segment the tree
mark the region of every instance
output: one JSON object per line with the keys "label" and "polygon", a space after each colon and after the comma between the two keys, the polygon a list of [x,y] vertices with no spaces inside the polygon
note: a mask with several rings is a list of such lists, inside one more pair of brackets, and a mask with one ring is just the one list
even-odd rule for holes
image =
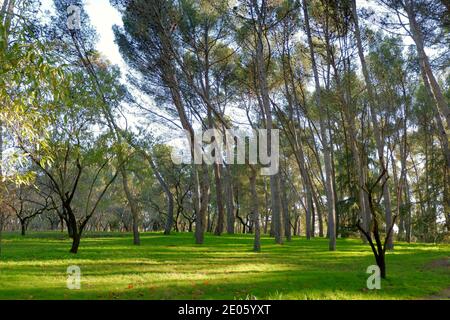
{"label": "tree", "polygon": [[[335,194],[333,188],[332,179],[331,148],[327,131],[326,132],[325,121],[322,116],[319,118],[320,124],[321,140],[323,149],[325,166],[326,180],[327,207],[328,209],[328,226],[330,242],[329,245],[329,249],[333,251],[336,249],[335,218],[336,220],[335,203]],[[306,1],[303,0],[302,4],[304,13],[305,25],[310,53],[311,62],[314,76],[314,80],[316,92],[316,103],[320,110],[321,115],[327,114],[321,103],[321,91],[320,82],[317,69],[316,62],[309,21],[308,9]]]}
{"label": "tree", "polygon": [[36,188],[35,185],[31,187],[21,185],[16,188],[17,189],[15,193],[9,200],[5,201],[8,206],[13,210],[20,223],[21,227],[21,235],[25,236],[28,226],[32,219],[48,210],[49,206],[49,198],[42,199],[41,200],[42,196]]}
{"label": "tree", "polygon": [[[84,105],[95,104],[96,97],[89,96],[90,91],[84,91],[83,86],[79,86],[77,82],[82,80],[82,76],[77,73],[66,79],[71,83],[66,83],[69,94],[62,101],[57,112],[53,112],[49,117],[52,125],[47,128],[49,135],[45,140],[46,148],[41,148],[38,144],[25,140],[21,134],[17,135],[17,145],[26,155],[33,164],[49,179],[47,184],[60,202],[54,205],[62,209],[58,212],[60,216],[66,223],[69,235],[73,239],[71,253],[77,253],[82,233],[88,222],[93,215],[99,203],[109,187],[114,181],[123,163],[118,163],[116,173],[111,175],[105,182],[98,181],[102,171],[110,168],[111,162],[111,153],[113,149],[109,146],[108,135],[101,136],[96,140],[90,130],[97,121],[97,109],[85,109]],[[89,187],[86,191],[84,207],[78,214],[73,205],[74,198],[80,191],[80,180],[84,178],[85,174],[92,177]],[[96,199],[92,199],[94,188],[98,188],[98,183],[102,184],[101,190]]]}
{"label": "tree", "polygon": [[[357,227],[364,235],[367,239],[370,245],[376,260],[377,265],[380,269],[380,274],[381,278],[386,279],[386,269],[385,254],[388,240],[392,231],[396,218],[396,216],[393,217],[392,224],[387,228],[386,237],[383,244],[381,240],[379,229],[379,218],[375,208],[375,205],[380,201],[374,198],[374,190],[383,178],[386,173],[384,169],[378,178],[373,185],[365,189],[368,195],[370,212],[372,219],[370,231],[366,231],[358,222]],[[373,242],[372,234],[375,240],[375,245]],[[383,189],[383,186],[380,188]]]}
{"label": "tree", "polygon": [[[386,169],[386,163],[384,154],[385,146],[383,138],[380,131],[380,126],[375,109],[376,101],[375,94],[369,74],[364,54],[362,41],[356,5],[356,1],[352,0],[352,11],[355,28],[355,34],[360,62],[366,85],[369,101],[369,107],[377,149],[380,166],[382,171]],[[388,176],[384,174],[383,179],[383,194],[386,217],[386,233],[392,222],[391,199],[388,181],[387,182]],[[393,249],[393,239],[392,234],[388,239],[387,246],[389,250]]]}

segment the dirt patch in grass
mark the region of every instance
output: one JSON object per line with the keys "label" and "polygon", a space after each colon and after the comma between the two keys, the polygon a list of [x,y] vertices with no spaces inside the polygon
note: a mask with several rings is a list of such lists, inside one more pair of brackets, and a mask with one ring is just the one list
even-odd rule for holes
{"label": "dirt patch in grass", "polygon": [[436,260],[435,260],[425,266],[428,268],[434,269],[439,268],[446,268],[450,270],[450,257],[447,257],[447,258]]}
{"label": "dirt patch in grass", "polygon": [[450,299],[450,287],[447,288],[435,294],[425,297],[425,300],[446,300]]}

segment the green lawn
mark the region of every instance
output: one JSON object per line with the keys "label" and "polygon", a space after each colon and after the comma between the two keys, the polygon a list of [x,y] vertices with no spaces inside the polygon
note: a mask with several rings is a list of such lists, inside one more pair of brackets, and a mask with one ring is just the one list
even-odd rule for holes
{"label": "green lawn", "polygon": [[[450,245],[413,244],[397,243],[394,251],[387,254],[387,279],[382,281],[382,290],[366,290],[367,267],[375,262],[369,246],[356,239],[338,239],[336,252],[328,252],[327,240],[316,238],[309,241],[303,238],[297,238],[283,245],[275,245],[270,237],[262,237],[262,253],[252,253],[252,235],[226,235],[220,236],[206,235],[204,245],[195,245],[193,235],[188,233],[182,233],[165,236],[159,233],[141,233],[141,246],[133,246],[130,234],[107,233],[101,234],[86,234],[81,242],[79,253],[75,255],[69,253],[70,243],[65,233],[31,233],[25,237],[15,234],[4,234],[0,264],[0,299],[244,299],[248,298],[265,299],[414,299],[435,295],[450,286],[450,271],[446,261],[450,256]],[[66,288],[66,270],[69,265],[79,265],[82,271],[82,290],[70,290]]]}

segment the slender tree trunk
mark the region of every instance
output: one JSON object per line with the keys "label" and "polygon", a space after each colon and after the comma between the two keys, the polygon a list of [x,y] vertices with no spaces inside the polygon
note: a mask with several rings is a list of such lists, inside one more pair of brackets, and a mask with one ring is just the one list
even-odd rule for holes
{"label": "slender tree trunk", "polygon": [[447,123],[447,127],[450,128],[450,109],[447,103],[440,87],[433,73],[428,57],[425,52],[423,35],[419,25],[418,24],[416,18],[414,6],[414,2],[411,0],[404,1],[405,10],[408,16],[409,24],[410,29],[412,37],[415,43],[418,54],[420,65],[429,81],[432,90],[433,96],[435,100],[438,113],[445,119]]}
{"label": "slender tree trunk", "polygon": [[[149,163],[154,173],[166,196],[168,203],[167,219],[164,231],[165,236],[166,235],[170,234],[174,224],[174,201],[172,193],[168,185],[160,173],[158,169],[151,156],[145,152],[143,152],[144,156]],[[177,231],[177,226],[175,226]]]}
{"label": "slender tree trunk", "polygon": [[[444,206],[444,210],[447,214],[445,216],[447,223],[447,229],[450,230],[450,190],[448,187],[450,184],[450,151],[449,140],[446,133],[443,123],[438,111],[434,110],[433,114],[440,143],[442,151],[445,161],[446,165],[443,176],[444,180],[444,193],[443,197]],[[433,97],[432,90],[429,82],[424,68],[421,68],[421,72],[424,83],[424,86],[428,96],[431,98]]]}
{"label": "slender tree trunk", "polygon": [[215,235],[221,235],[223,231],[224,227],[224,219],[225,215],[224,210],[223,199],[222,195],[223,195],[222,187],[221,170],[222,172],[221,167],[219,164],[215,164],[214,167],[215,182],[216,190],[217,213],[218,218],[217,223],[215,231]]}
{"label": "slender tree trunk", "polygon": [[123,187],[128,203],[129,204],[132,216],[133,241],[134,246],[135,245],[140,245],[139,222],[139,211],[135,201],[133,198],[129,185],[128,174],[125,167],[123,165],[120,170],[121,170],[122,179]]}
{"label": "slender tree trunk", "polygon": [[206,220],[206,216],[209,200],[209,180],[208,169],[204,161],[200,167],[199,175],[201,174],[199,186],[200,186],[200,190],[199,194],[201,195],[199,206],[200,205],[199,209],[196,216],[196,225],[195,229],[196,241],[197,244],[202,244],[204,241],[204,233],[206,229],[207,225]]}
{"label": "slender tree trunk", "polygon": [[[316,195],[314,195],[314,201],[316,209],[312,211],[313,215],[316,216],[317,214],[318,226],[318,232],[319,237],[324,237],[324,227],[323,229],[324,224],[323,219],[323,215],[322,210]],[[313,232],[313,237],[315,233],[315,221],[314,219]]]}
{"label": "slender tree trunk", "polygon": [[[210,50],[209,45],[209,27],[208,23],[205,23],[204,36],[204,79],[205,86],[204,93],[205,100],[207,101],[209,106],[207,110],[207,117],[209,129],[214,129],[214,123],[211,109],[212,105],[210,101],[210,89],[209,70],[210,66],[209,55]],[[215,184],[216,197],[217,213],[218,217],[215,231],[215,235],[221,235],[223,231],[224,225],[224,217],[225,215],[223,201],[223,197],[221,173],[221,165],[215,161],[213,165],[214,170]],[[217,142],[221,143],[222,141]]]}
{"label": "slender tree trunk", "polygon": [[[178,115],[183,129],[188,132],[190,140],[190,150],[192,159],[195,159],[195,155],[202,155],[201,147],[197,144],[194,138],[194,130],[187,116],[186,110],[184,106],[176,73],[173,63],[172,46],[172,39],[169,38],[168,32],[164,28],[162,23],[158,27],[158,35],[161,40],[161,49],[164,54],[164,58],[161,62],[164,82],[169,88],[173,104],[177,110]],[[206,220],[206,212],[208,197],[207,193],[208,189],[207,180],[204,179],[205,172],[204,165],[193,165],[194,177],[194,208],[196,208],[196,223],[195,238],[197,244],[202,244],[204,240],[204,231]],[[154,13],[157,17],[159,13],[155,11]]]}
{"label": "slender tree trunk", "polygon": [[[358,51],[359,56],[369,98],[369,107],[378,154],[379,164],[381,168],[380,172],[387,168],[386,167],[384,153],[384,141],[380,129],[375,110],[376,103],[375,94],[369,74],[364,54],[360,31],[359,27],[358,18],[356,7],[356,1],[352,0],[352,9],[355,27],[355,33]],[[392,222],[392,216],[390,195],[388,179],[388,175],[384,175],[383,180],[383,194],[385,211],[386,227],[386,233]],[[391,233],[387,243],[387,249],[391,251],[394,247],[393,242],[393,234]]]}
{"label": "slender tree trunk", "polygon": [[[256,56],[259,88],[262,99],[262,107],[266,118],[267,140],[267,151],[270,156],[272,154],[272,150],[271,146],[272,142],[272,133],[273,127],[271,105],[267,80],[266,69],[266,65],[264,57],[264,36],[263,27],[260,22],[257,26],[257,43]],[[271,202],[272,210],[272,219],[274,230],[275,241],[278,245],[283,243],[283,226],[281,210],[281,204],[279,180],[279,173],[270,175]],[[261,13],[258,19],[261,19]]]}
{"label": "slender tree trunk", "polygon": [[287,241],[291,241],[292,237],[290,219],[289,207],[288,202],[287,195],[287,191],[284,179],[280,179],[281,187],[281,200],[283,216],[285,236]]}
{"label": "slender tree trunk", "polygon": [[235,230],[235,224],[234,207],[233,188],[233,184],[231,172],[231,169],[228,164],[226,165],[225,166],[225,174],[224,176],[226,201],[227,219],[227,233],[230,234],[234,234]]}
{"label": "slender tree trunk", "polygon": [[[299,168],[306,196],[306,238],[311,239],[311,219],[313,210],[312,190],[313,190],[308,172],[306,168],[305,159],[306,161],[303,144],[299,132],[293,125],[291,130],[287,130],[287,134],[293,136],[293,141],[289,140],[293,149],[296,161]],[[283,63],[284,81],[289,110],[288,122],[286,126],[290,125],[291,119],[294,113],[294,109],[293,102],[295,102],[295,114],[297,119],[299,130],[301,121],[299,109],[300,109],[300,102],[295,88],[296,86],[291,60],[291,56],[289,48],[289,44],[284,43],[283,50],[283,57],[287,57],[287,63]],[[293,99],[292,99],[289,87],[289,82],[292,88],[292,93]],[[288,69],[289,74],[284,70]]]}
{"label": "slender tree trunk", "polygon": [[268,230],[269,222],[269,216],[270,218],[269,211],[269,197],[267,187],[266,178],[264,177],[263,179],[264,183],[264,187],[265,205],[266,211],[265,222],[265,226],[264,233],[266,234],[269,232],[272,237],[272,220],[270,229]]}
{"label": "slender tree trunk", "polygon": [[[333,136],[331,130],[331,125],[329,122],[329,130],[330,140],[331,150],[330,148],[331,154],[331,159],[332,175],[331,173],[332,179],[332,183],[334,194],[335,203],[336,221],[335,226],[336,224],[336,235],[337,239],[339,237],[340,223],[339,214],[337,206],[338,200],[336,182],[335,164],[334,157],[334,149],[333,144],[334,146]],[[323,237],[323,222],[321,210],[320,209],[318,213],[319,227],[319,237]]]}
{"label": "slender tree trunk", "polygon": [[326,192],[327,200],[328,218],[329,242],[329,249],[332,251],[336,250],[336,243],[335,220],[336,218],[334,192],[332,182],[331,158],[329,141],[323,116],[327,114],[321,102],[321,91],[319,78],[316,63],[309,21],[308,9],[306,0],[302,0],[303,9],[304,13],[305,25],[307,35],[314,78],[316,92],[315,96],[317,105],[320,109],[320,113],[319,117],[320,127],[324,157],[326,180]]}
{"label": "slender tree trunk", "polygon": [[251,169],[251,174],[249,178],[251,195],[252,221],[253,219],[254,227],[254,245],[253,250],[258,253],[261,249],[260,236],[260,217],[258,205],[258,195],[256,189],[256,169],[252,168]]}

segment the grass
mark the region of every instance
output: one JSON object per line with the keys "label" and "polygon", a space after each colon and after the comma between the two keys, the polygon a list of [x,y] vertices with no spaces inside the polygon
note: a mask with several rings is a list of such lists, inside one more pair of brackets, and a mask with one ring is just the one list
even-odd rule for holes
{"label": "grass", "polygon": [[[179,233],[165,236],[160,233],[142,233],[140,246],[133,246],[131,235],[118,233],[86,234],[81,242],[79,253],[75,255],[69,253],[70,242],[65,234],[54,232],[44,233],[31,233],[24,237],[9,233],[4,235],[0,260],[0,299],[250,299],[416,299],[434,295],[450,286],[450,271],[447,264],[432,262],[450,258],[450,245],[415,244],[397,243],[394,251],[387,253],[387,279],[382,281],[381,290],[370,290],[366,289],[367,267],[375,262],[369,246],[356,239],[337,239],[337,251],[329,253],[327,239],[316,238],[309,241],[298,237],[283,245],[275,245],[272,238],[262,237],[262,253],[252,253],[252,235],[226,235],[220,236],[206,235],[204,245],[195,245],[193,235],[189,233]],[[71,264],[80,266],[82,273],[81,291],[66,289],[67,269]]]}

